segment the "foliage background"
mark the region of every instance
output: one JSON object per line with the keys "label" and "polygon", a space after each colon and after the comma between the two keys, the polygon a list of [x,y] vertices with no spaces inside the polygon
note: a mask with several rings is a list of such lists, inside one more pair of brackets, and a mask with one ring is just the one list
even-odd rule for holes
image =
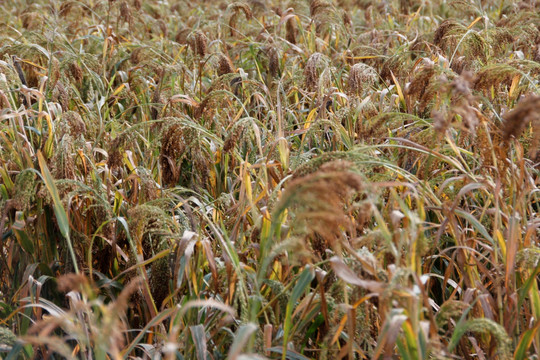
{"label": "foliage background", "polygon": [[436,359],[535,359],[540,351],[538,152],[540,121],[540,4],[536,1],[372,1],[368,0],[256,1],[26,1],[5,0],[0,3],[0,354],[6,358],[305,359],[373,358]]}

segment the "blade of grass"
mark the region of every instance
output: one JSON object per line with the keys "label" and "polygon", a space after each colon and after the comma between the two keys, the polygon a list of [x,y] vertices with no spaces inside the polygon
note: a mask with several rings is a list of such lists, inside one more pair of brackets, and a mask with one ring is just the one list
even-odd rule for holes
{"label": "blade of grass", "polygon": [[58,190],[54,182],[54,180],[49,170],[45,159],[40,151],[38,151],[38,159],[43,179],[48,190],[53,200],[54,211],[55,213],[60,231],[66,240],[75,271],[78,275],[79,271],[76,258],[70,236],[70,232],[69,221],[61,200],[59,196]]}

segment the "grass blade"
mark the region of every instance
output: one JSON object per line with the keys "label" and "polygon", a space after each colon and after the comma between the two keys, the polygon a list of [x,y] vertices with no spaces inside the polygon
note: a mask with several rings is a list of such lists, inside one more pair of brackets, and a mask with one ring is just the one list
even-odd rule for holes
{"label": "grass blade", "polygon": [[74,251],[70,236],[70,230],[69,221],[61,200],[59,196],[58,190],[54,182],[54,180],[49,170],[45,159],[40,151],[38,151],[38,159],[41,170],[42,177],[47,189],[49,192],[53,200],[54,213],[55,213],[60,231],[66,240],[69,252],[71,256],[75,272],[79,273],[77,261]]}

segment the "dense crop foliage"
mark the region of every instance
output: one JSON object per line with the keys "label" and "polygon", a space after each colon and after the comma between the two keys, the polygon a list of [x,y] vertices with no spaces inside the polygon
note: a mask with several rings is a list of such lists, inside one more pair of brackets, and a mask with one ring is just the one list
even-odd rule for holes
{"label": "dense crop foliage", "polygon": [[0,355],[12,359],[121,359],[125,358],[180,359],[537,359],[540,352],[539,234],[540,88],[540,5],[539,1],[477,0],[396,1],[356,0],[193,1],[89,0],[2,0],[0,10]]}

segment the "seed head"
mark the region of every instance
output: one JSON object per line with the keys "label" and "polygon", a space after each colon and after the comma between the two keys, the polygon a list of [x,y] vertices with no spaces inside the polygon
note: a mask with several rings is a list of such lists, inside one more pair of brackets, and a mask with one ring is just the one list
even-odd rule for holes
{"label": "seed head", "polygon": [[52,99],[56,102],[60,103],[61,106],[63,111],[67,111],[69,106],[69,96],[62,82],[57,82],[57,83],[53,90]]}
{"label": "seed head", "polygon": [[191,30],[188,28],[183,28],[179,30],[175,37],[175,41],[180,44],[188,44],[188,38],[190,34]]}
{"label": "seed head", "polygon": [[125,22],[127,22],[131,28],[133,18],[132,17],[131,11],[126,1],[123,1],[120,5],[120,14],[119,18]]}
{"label": "seed head", "polygon": [[540,43],[538,43],[535,48],[536,48],[534,54],[533,58],[536,62],[540,63]]}
{"label": "seed head", "polygon": [[124,143],[124,136],[119,136],[113,140],[108,151],[108,155],[107,164],[110,170],[116,169],[122,166],[122,157],[121,148]]}
{"label": "seed head", "polygon": [[275,47],[267,47],[267,52],[269,60],[268,67],[269,73],[274,77],[276,77],[279,73],[280,68],[279,67],[279,62],[278,53]]}
{"label": "seed head", "polygon": [[227,55],[223,54],[219,54],[218,67],[218,75],[220,76],[234,72],[234,67],[230,59]]}
{"label": "seed head", "polygon": [[357,63],[351,67],[349,74],[348,83],[348,90],[350,94],[358,95],[367,87],[376,82],[377,76],[375,69],[363,63]]}
{"label": "seed head", "polygon": [[59,12],[60,17],[65,17],[68,15],[75,4],[75,2],[73,1],[66,1],[65,3],[64,1],[60,7]]}
{"label": "seed head", "polygon": [[57,85],[56,84],[60,78],[61,74],[60,73],[60,62],[56,57],[52,57],[51,60],[51,69],[50,74],[49,85],[52,89],[53,88]]}
{"label": "seed head", "polygon": [[130,59],[131,63],[135,65],[140,63],[143,59],[143,48],[135,48],[131,53],[130,55]]}
{"label": "seed head", "polygon": [[184,132],[182,127],[178,124],[173,124],[167,129],[165,129],[162,138],[162,145],[160,157],[160,162],[162,170],[163,184],[174,184],[178,181],[180,174],[180,170],[177,165],[177,161],[182,158],[187,149],[184,139]]}
{"label": "seed head", "polygon": [[57,148],[53,157],[52,162],[51,171],[54,177],[58,179],[75,179],[76,175],[75,157],[73,155],[75,152],[75,147],[73,141],[73,137],[69,134],[65,134],[59,142]]}
{"label": "seed head", "polygon": [[292,17],[287,20],[286,25],[286,40],[292,44],[296,44],[297,40],[296,41],[297,32],[298,32],[296,24],[295,17]]}
{"label": "seed head", "polygon": [[0,110],[12,108],[7,97],[5,93],[1,90],[0,91]]}
{"label": "seed head", "polygon": [[436,110],[432,111],[431,115],[433,119],[433,125],[435,130],[439,133],[444,133],[448,129],[449,123],[449,122],[446,115],[439,111],[434,111]]}
{"label": "seed head", "polygon": [[226,154],[232,151],[236,145],[238,141],[241,136],[244,129],[244,126],[240,125],[236,125],[235,129],[232,132],[226,139],[224,143],[223,150]]}
{"label": "seed head", "polygon": [[434,44],[442,48],[446,46],[445,40],[447,36],[452,30],[457,28],[461,26],[454,21],[455,20],[448,19],[443,21],[435,31],[434,36],[434,41],[433,39]]}
{"label": "seed head", "polygon": [[453,71],[457,74],[462,74],[462,72],[466,69],[467,65],[467,63],[464,55],[459,57],[455,58],[450,66]]}
{"label": "seed head", "polygon": [[166,38],[167,38],[168,34],[168,29],[166,23],[162,20],[161,19],[157,22],[163,37]]}
{"label": "seed head", "polygon": [[78,112],[68,111],[63,114],[63,116],[67,123],[68,128],[62,130],[66,130],[75,138],[81,135],[86,135],[86,127],[85,123],[82,118]]}
{"label": "seed head", "polygon": [[305,82],[306,87],[313,92],[317,87],[319,78],[318,69],[323,61],[324,56],[320,53],[316,52],[310,56],[307,62],[304,70]]}
{"label": "seed head", "polygon": [[513,137],[518,138],[529,124],[532,124],[534,133],[533,143],[531,145],[531,152],[535,154],[538,147],[538,142],[540,139],[540,96],[536,95],[530,95],[518,103],[518,105],[512,110],[503,116],[504,120],[502,130],[503,140],[507,141]]}
{"label": "seed head", "polygon": [[229,9],[232,13],[229,19],[229,24],[231,35],[233,37],[236,30],[236,28],[239,12],[243,12],[247,20],[251,19],[252,17],[252,13],[250,8],[247,4],[240,2],[234,2],[228,6],[228,11]]}
{"label": "seed head", "polygon": [[44,22],[40,13],[35,12],[26,12],[21,15],[22,23],[23,27],[26,29],[30,30],[34,30],[44,23]]}
{"label": "seed head", "polygon": [[207,52],[207,45],[208,39],[206,35],[200,30],[196,30],[189,35],[187,39],[189,45],[195,55],[200,57],[204,57]]}
{"label": "seed head", "polygon": [[0,350],[11,350],[11,349],[15,344],[17,341],[17,337],[9,328],[2,326],[0,328]]}
{"label": "seed head", "polygon": [[324,0],[312,0],[310,4],[310,14],[312,18],[326,11],[331,7],[330,3]]}
{"label": "seed head", "polygon": [[345,26],[350,28],[352,25],[352,19],[349,12],[348,11],[344,11],[342,16],[343,20],[343,22]]}
{"label": "seed head", "polygon": [[[364,189],[365,185],[361,176],[350,170],[353,165],[350,161],[338,160],[321,163],[316,170],[304,176],[294,177],[288,184],[275,210],[277,212],[282,211],[287,206],[294,215],[296,223],[292,226],[300,229],[304,229],[306,237],[312,240],[317,237],[323,238],[327,245],[336,248],[343,236],[343,229],[352,232],[354,227],[361,226],[361,219],[369,219],[369,214],[359,213],[361,209],[355,207],[350,200],[357,198]],[[369,211],[368,207],[364,211]]]}
{"label": "seed head", "polygon": [[77,63],[76,61],[74,62],[73,62],[69,65],[69,69],[70,73],[73,78],[77,83],[81,84],[83,79],[83,72],[81,68]]}

